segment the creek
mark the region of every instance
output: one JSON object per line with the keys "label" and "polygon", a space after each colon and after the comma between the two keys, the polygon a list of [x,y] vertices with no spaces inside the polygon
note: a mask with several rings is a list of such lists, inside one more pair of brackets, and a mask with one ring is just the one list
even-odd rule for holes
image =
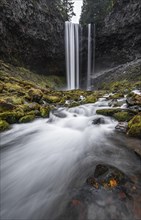
{"label": "creek", "polygon": [[[88,104],[68,109],[66,108],[60,108],[50,113],[50,119],[38,119],[31,123],[23,124],[15,124],[12,129],[1,134],[1,219],[6,220],[57,220],[74,219],[114,220],[118,216],[120,220],[132,220],[137,219],[131,209],[131,201],[126,205],[124,201],[120,200],[116,197],[117,194],[112,190],[107,191],[103,189],[99,190],[85,189],[86,179],[93,174],[97,164],[106,164],[111,165],[122,171],[128,176],[135,180],[136,187],[141,194],[141,159],[129,149],[131,144],[128,138],[114,130],[118,122],[110,117],[96,115],[96,109],[105,108],[109,108],[107,100],[103,98],[93,104]],[[102,124],[94,123],[98,117],[104,119]],[[77,213],[70,204],[73,200],[74,206],[78,206]],[[134,144],[139,141],[135,139]],[[81,205],[79,205],[78,197]]]}

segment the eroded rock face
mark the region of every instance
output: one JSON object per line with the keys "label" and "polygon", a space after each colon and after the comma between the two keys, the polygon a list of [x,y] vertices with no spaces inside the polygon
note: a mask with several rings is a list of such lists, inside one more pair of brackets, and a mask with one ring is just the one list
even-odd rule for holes
{"label": "eroded rock face", "polygon": [[20,66],[23,64],[41,73],[50,74],[61,74],[64,69],[64,19],[61,14],[61,12],[55,6],[53,1],[49,0],[27,0],[25,1],[21,0],[0,0],[0,40],[1,44],[0,51],[0,58]]}
{"label": "eroded rock face", "polygon": [[96,62],[97,70],[99,70],[116,66],[138,58],[141,57],[141,43],[140,45],[141,39],[141,4],[140,0],[135,0],[131,1],[125,0],[117,0],[115,5],[113,9],[110,14],[106,17],[102,28],[97,27],[96,46]]}

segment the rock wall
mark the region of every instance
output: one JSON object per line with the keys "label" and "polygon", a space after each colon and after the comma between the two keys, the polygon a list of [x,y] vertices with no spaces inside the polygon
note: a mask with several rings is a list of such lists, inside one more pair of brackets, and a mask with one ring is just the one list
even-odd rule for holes
{"label": "rock wall", "polygon": [[54,1],[50,0],[0,0],[0,59],[3,59],[16,65],[22,65],[28,67],[41,73],[48,74],[63,74],[65,66],[64,61],[64,19],[59,10],[54,4]]}
{"label": "rock wall", "polygon": [[114,6],[112,10],[109,14],[105,19],[103,26],[101,28],[97,27],[96,44],[96,70],[99,71],[99,70],[111,68],[124,63],[137,59],[141,57],[141,1],[139,0],[116,0],[115,6]]}

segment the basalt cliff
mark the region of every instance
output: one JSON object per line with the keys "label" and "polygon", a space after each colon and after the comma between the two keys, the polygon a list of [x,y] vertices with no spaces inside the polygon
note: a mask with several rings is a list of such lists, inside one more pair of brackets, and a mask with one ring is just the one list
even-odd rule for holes
{"label": "basalt cliff", "polygon": [[116,0],[114,5],[112,9],[106,17],[101,27],[97,27],[96,40],[96,67],[97,71],[105,69],[113,68],[114,67],[140,58],[141,56],[141,0]]}
{"label": "basalt cliff", "polygon": [[15,65],[24,66],[33,70],[40,73],[49,74],[59,75],[64,73],[64,59],[64,18],[59,9],[55,4],[54,1],[48,0],[9,0],[1,0],[0,4],[0,59],[1,59],[11,63]]}

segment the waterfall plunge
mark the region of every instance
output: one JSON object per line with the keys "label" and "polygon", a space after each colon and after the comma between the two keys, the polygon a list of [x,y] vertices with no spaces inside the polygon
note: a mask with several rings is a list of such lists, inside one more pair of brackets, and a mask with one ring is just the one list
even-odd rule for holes
{"label": "waterfall plunge", "polygon": [[[83,31],[80,31],[80,27],[82,27],[78,24],[76,24],[66,21],[65,24],[65,41],[66,57],[66,61],[67,81],[67,88],[68,90],[73,89],[79,89],[80,87],[80,46],[78,46],[82,44],[82,36],[80,36],[80,33]],[[91,78],[94,73],[95,59],[95,25],[93,24],[88,24],[88,42],[87,61],[87,72],[85,75],[86,80],[86,84],[85,86],[87,90],[90,90],[91,88]],[[80,41],[81,43],[81,44],[79,43]],[[81,38],[81,42],[80,40]]]}
{"label": "waterfall plunge", "polygon": [[66,53],[66,59],[67,77],[67,88],[70,89],[78,89],[79,87],[79,24],[74,24],[70,22],[65,22],[65,35]]}

